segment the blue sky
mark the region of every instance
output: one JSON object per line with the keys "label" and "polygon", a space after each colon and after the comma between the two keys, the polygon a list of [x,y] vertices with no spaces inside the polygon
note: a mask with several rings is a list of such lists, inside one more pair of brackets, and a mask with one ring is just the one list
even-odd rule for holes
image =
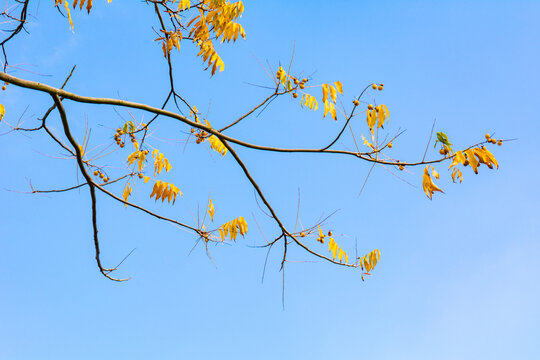
{"label": "blue sky", "polygon": [[[118,274],[133,277],[120,285],[101,277],[94,263],[88,190],[56,195],[28,195],[5,190],[29,191],[28,181],[41,190],[75,185],[78,171],[72,161],[57,159],[62,153],[41,134],[11,134],[0,138],[0,301],[0,359],[247,359],[363,357],[377,359],[538,359],[540,355],[540,298],[539,171],[536,165],[540,71],[540,28],[537,22],[540,5],[537,1],[398,2],[394,1],[246,1],[242,22],[248,39],[219,49],[227,69],[211,79],[187,42],[174,58],[177,87],[200,110],[209,108],[209,120],[215,128],[224,125],[267,96],[267,90],[249,84],[271,84],[259,63],[288,64],[295,45],[294,73],[312,74],[315,84],[341,80],[347,105],[368,83],[385,83],[385,91],[370,94],[390,108],[389,132],[406,129],[390,154],[412,160],[422,157],[434,118],[437,130],[446,132],[457,149],[479,141],[487,131],[499,138],[520,139],[492,149],[501,167],[495,172],[482,167],[478,176],[465,168],[463,184],[452,184],[445,165],[437,166],[445,194],[436,193],[432,202],[421,191],[421,167],[399,174],[415,188],[392,175],[393,170],[376,166],[361,196],[357,197],[370,165],[353,159],[331,156],[268,154],[237,148],[281,218],[292,228],[295,223],[299,188],[301,196],[300,219],[306,227],[338,209],[327,225],[352,254],[357,240],[359,254],[378,248],[383,256],[372,276],[362,283],[359,273],[321,262],[294,248],[285,272],[285,308],[282,303],[281,249],[271,251],[264,283],[260,283],[266,251],[251,247],[265,242],[253,220],[255,216],[267,238],[278,231],[258,208],[251,187],[231,157],[219,158],[193,143],[184,148],[187,130],[166,119],[157,125],[153,143],[168,156],[174,167],[169,177],[185,194],[173,207],[147,202],[148,187],[138,187],[133,199],[171,216],[192,222],[190,213],[213,198],[217,224],[243,214],[250,225],[249,235],[235,244],[210,248],[216,267],[208,259],[201,245],[189,254],[197,239],[180,229],[149,218],[100,196],[97,202],[104,263],[113,265],[136,247]],[[96,1],[90,15],[74,11],[75,33],[70,32],[66,21],[46,2],[31,5],[30,31],[6,47],[17,76],[59,86],[74,64],[78,66],[67,90],[89,96],[122,98],[159,106],[167,93],[167,68],[151,27],[157,27],[152,8],[141,2]],[[260,144],[318,147],[339,130],[341,123],[301,109],[297,102],[283,98],[230,131],[230,135]],[[130,114],[123,109],[65,103],[75,135],[82,138],[86,119],[93,130],[93,145],[101,145]],[[0,96],[7,110],[6,120],[16,120],[28,105],[24,118],[29,125],[52,104],[47,96],[10,86]],[[353,125],[357,134],[368,133],[362,116]],[[125,154],[111,154],[110,161],[116,168]],[[138,121],[148,120],[149,114],[131,112]],[[55,113],[50,127],[62,132]],[[349,137],[338,146],[353,147]]]}

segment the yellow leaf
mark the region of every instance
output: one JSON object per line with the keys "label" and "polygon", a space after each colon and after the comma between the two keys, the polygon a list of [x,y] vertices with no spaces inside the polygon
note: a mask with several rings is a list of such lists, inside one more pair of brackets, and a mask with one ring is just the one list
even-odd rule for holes
{"label": "yellow leaf", "polygon": [[5,114],[5,109],[4,105],[0,104],[0,121],[2,120]]}
{"label": "yellow leaf", "polygon": [[367,124],[373,134],[373,129],[377,120],[377,114],[375,110],[369,110],[368,108],[367,113]]}
{"label": "yellow leaf", "polygon": [[429,166],[426,166],[424,171],[423,180],[423,188],[425,192],[429,199],[432,199],[432,196],[435,191],[443,192],[438,186],[434,184],[428,170]]}
{"label": "yellow leaf", "polygon": [[337,81],[334,83],[338,92],[343,95],[343,91],[342,84],[340,81]]}
{"label": "yellow leaf", "polygon": [[498,169],[498,163],[496,159],[492,153],[483,146],[481,147],[483,148],[476,148],[475,151],[477,154],[480,153],[486,157],[487,159],[485,163],[491,168],[492,168],[491,163],[493,163]]}
{"label": "yellow leaf", "polygon": [[73,21],[72,20],[70,11],[68,1],[64,1],[65,8],[67,13],[70,25],[71,30],[73,31],[74,29]]}
{"label": "yellow leaf", "polygon": [[335,86],[329,85],[330,95],[331,98],[334,103],[336,103],[337,99],[337,92],[335,88],[333,87]]}
{"label": "yellow leaf", "polygon": [[326,103],[327,101],[329,90],[328,86],[327,84],[323,84],[322,87],[323,96],[322,99],[323,103]]}
{"label": "yellow leaf", "polygon": [[[124,190],[123,194],[123,198],[127,203],[127,200],[130,195],[132,191],[132,189],[129,183],[127,183]],[[127,204],[123,204],[125,205],[126,208],[127,206]]]}
{"label": "yellow leaf", "polygon": [[335,107],[332,103],[331,105],[330,112],[332,116],[333,119],[337,121],[337,115]]}
{"label": "yellow leaf", "polygon": [[378,117],[378,128],[383,127],[385,121],[388,117],[389,113],[387,108],[383,103],[376,108],[376,110]]}
{"label": "yellow leaf", "polygon": [[462,151],[457,151],[454,155],[453,160],[450,166],[449,165],[449,169],[459,164],[459,163],[464,164],[466,160],[466,159]]}
{"label": "yellow leaf", "polygon": [[215,212],[212,200],[210,198],[209,200],[208,206],[208,210],[207,210],[209,215],[210,215],[212,222],[213,220],[214,214]]}
{"label": "yellow leaf", "polygon": [[469,149],[465,151],[466,156],[467,154],[467,159],[469,160],[469,164],[475,173],[476,174],[478,174],[478,170],[477,170],[479,163],[475,155],[475,152],[471,149]]}
{"label": "yellow leaf", "polygon": [[461,183],[463,179],[461,171],[456,167],[455,167],[452,172],[452,177],[454,184],[456,181],[456,176],[459,179],[460,183]]}

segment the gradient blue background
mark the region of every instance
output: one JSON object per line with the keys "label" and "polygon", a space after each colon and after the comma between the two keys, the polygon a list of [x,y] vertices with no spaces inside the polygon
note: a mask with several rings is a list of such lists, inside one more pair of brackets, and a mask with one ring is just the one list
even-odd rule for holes
{"label": "gradient blue background", "polygon": [[[183,153],[187,129],[167,119],[158,124],[152,143],[167,155],[175,167],[168,177],[186,193],[174,206],[154,205],[147,198],[150,184],[138,187],[133,200],[193,224],[191,215],[212,196],[218,224],[242,214],[251,226],[248,236],[235,244],[210,248],[217,270],[199,246],[189,255],[196,239],[188,233],[124,207],[100,195],[97,203],[104,264],[114,265],[133,248],[137,249],[117,273],[133,279],[119,285],[100,276],[94,261],[88,189],[51,196],[15,193],[29,190],[28,179],[40,190],[75,185],[77,170],[74,162],[52,158],[63,154],[43,134],[11,134],[0,138],[0,359],[319,359],[346,358],[399,359],[540,359],[540,281],[538,133],[540,3],[536,1],[293,1],[246,1],[242,20],[248,39],[219,49],[227,69],[210,80],[189,42],[174,57],[177,85],[183,95],[205,112],[211,100],[209,119],[216,128],[229,122],[266,96],[268,91],[246,83],[272,84],[258,63],[287,64],[296,43],[293,71],[313,75],[315,83],[343,81],[346,105],[370,82],[385,83],[385,91],[372,94],[391,109],[390,133],[407,128],[390,153],[412,161],[422,157],[433,120],[437,119],[436,131],[445,131],[457,149],[481,140],[486,132],[495,132],[495,137],[520,139],[492,149],[501,166],[497,172],[481,167],[479,176],[465,169],[463,185],[452,184],[445,165],[438,166],[444,193],[429,201],[421,190],[421,167],[399,174],[416,187],[409,186],[381,167],[375,168],[361,197],[357,197],[370,165],[347,157],[260,153],[236,147],[285,224],[294,227],[298,189],[301,193],[300,221],[306,226],[339,209],[325,226],[340,235],[337,241],[353,254],[356,238],[360,254],[379,247],[383,257],[371,277],[362,283],[359,273],[321,262],[293,248],[285,271],[285,307],[282,302],[281,248],[275,248],[270,255],[264,283],[260,283],[266,251],[248,247],[265,242],[253,219],[255,215],[266,237],[273,237],[278,229],[259,211],[251,187],[230,156],[221,158],[191,143]],[[49,2],[32,3],[29,35],[22,34],[6,46],[14,75],[59,86],[75,63],[78,67],[67,89],[83,95],[122,98],[159,106],[168,92],[166,65],[151,27],[158,28],[151,6],[135,1],[96,1],[90,15],[74,10],[75,33]],[[343,124],[299,108],[297,102],[281,98],[261,114],[232,129],[229,134],[260,144],[319,147]],[[98,146],[130,115],[123,109],[65,103],[75,135],[81,140],[86,119],[93,129],[91,144]],[[49,97],[11,86],[0,97],[7,109],[6,120],[14,123],[29,104],[23,119],[29,126],[52,104]],[[125,152],[110,155],[111,174],[120,174]],[[354,125],[357,135],[368,132],[361,116]],[[60,135],[58,117],[54,113],[49,124]],[[138,121],[149,119],[149,114],[131,112]],[[339,146],[352,148],[350,138]]]}

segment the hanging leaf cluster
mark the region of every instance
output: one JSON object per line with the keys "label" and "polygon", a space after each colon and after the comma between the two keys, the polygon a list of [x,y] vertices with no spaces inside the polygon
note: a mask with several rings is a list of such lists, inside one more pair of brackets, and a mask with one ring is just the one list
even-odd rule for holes
{"label": "hanging leaf cluster", "polygon": [[211,148],[219,153],[223,156],[225,156],[228,150],[218,137],[214,136],[216,135],[212,135],[208,138]]}
{"label": "hanging leaf cluster", "polygon": [[155,178],[156,174],[160,174],[163,169],[165,169],[167,173],[168,172],[170,171],[172,167],[169,162],[167,158],[164,157],[164,154],[160,153],[158,149],[156,149],[152,152],[152,156],[154,160],[154,176]]}
{"label": "hanging leaf cluster", "polygon": [[248,229],[247,223],[243,217],[239,217],[235,219],[224,224],[218,229],[222,242],[228,237],[233,241],[237,238],[238,233],[243,236],[247,233]]}
{"label": "hanging leaf cluster", "polygon": [[[195,17],[187,23],[186,28],[191,28],[188,37],[192,38],[194,43],[199,47],[199,51],[197,55],[202,57],[203,61],[208,63],[207,69],[212,65],[212,74],[213,76],[219,66],[220,72],[224,70],[225,64],[215,49],[212,38],[219,40],[220,37],[222,42],[236,41],[239,35],[245,39],[245,32],[242,26],[235,21],[242,15],[244,8],[244,4],[240,1],[232,3],[228,1],[220,0],[202,0],[198,4],[199,15]],[[181,3],[180,6],[184,9],[189,9],[186,5]]]}
{"label": "hanging leaf cluster", "polygon": [[367,123],[373,138],[374,131],[376,125],[376,128],[380,128],[384,126],[385,121],[388,122],[389,114],[388,108],[383,104],[374,107],[374,106],[370,104],[366,113],[367,115]]}
{"label": "hanging leaf cluster", "polygon": [[174,184],[165,182],[158,180],[154,185],[150,198],[155,197],[156,201],[161,198],[162,202],[166,199],[170,203],[172,199],[172,204],[174,204],[178,194],[183,195],[181,191]]}
{"label": "hanging leaf cluster", "polygon": [[364,280],[364,276],[363,275],[371,275],[371,271],[375,268],[380,259],[380,252],[377,248],[368,254],[363,256],[364,257],[359,258],[359,264],[361,268],[361,269],[365,271],[362,275],[362,280]]}
{"label": "hanging leaf cluster", "polygon": [[[343,95],[343,91],[341,82],[337,81],[333,84],[335,85],[325,84],[322,85],[322,100],[325,106],[324,113],[324,118],[329,112],[333,119],[337,121],[337,115],[335,106],[337,101],[337,94],[338,92]],[[328,101],[328,95],[329,95],[332,102]]]}
{"label": "hanging leaf cluster", "polygon": [[328,245],[330,250],[328,251],[332,253],[332,258],[335,262],[337,256],[340,263],[344,260],[344,264],[348,263],[348,256],[344,250],[336,243],[334,238],[330,237]]}

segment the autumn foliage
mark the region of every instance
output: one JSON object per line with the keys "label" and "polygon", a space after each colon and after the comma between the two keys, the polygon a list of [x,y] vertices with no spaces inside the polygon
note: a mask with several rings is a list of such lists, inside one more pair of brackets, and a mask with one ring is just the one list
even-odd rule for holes
{"label": "autumn foliage", "polygon": [[[207,147],[220,157],[231,156],[250,182],[278,228],[277,235],[262,246],[270,248],[279,242],[284,242],[285,251],[282,266],[286,262],[286,246],[297,245],[309,254],[339,266],[344,266],[360,270],[361,276],[370,275],[379,262],[382,255],[378,249],[366,251],[365,255],[353,256],[340,245],[340,240],[324,227],[324,221],[307,228],[291,231],[287,229],[234,149],[241,146],[259,151],[311,153],[331,153],[337,156],[355,156],[359,161],[390,166],[399,172],[411,167],[423,167],[422,186],[427,198],[432,199],[436,192],[444,192],[436,183],[441,176],[436,167],[445,162],[449,163],[449,174],[454,182],[462,182],[466,166],[476,173],[484,166],[490,169],[498,168],[498,162],[487,146],[501,145],[504,141],[494,139],[488,134],[476,144],[454,152],[448,136],[443,132],[437,132],[435,142],[440,156],[434,159],[409,162],[398,159],[387,153],[395,144],[398,136],[381,136],[390,120],[390,111],[388,105],[364,102],[363,94],[384,91],[384,84],[368,84],[359,95],[346,94],[347,83],[334,79],[328,82],[317,83],[314,79],[299,76],[279,65],[272,74],[273,92],[265,100],[243,116],[221,129],[214,128],[197,107],[181,97],[171,81],[171,90],[162,108],[114,99],[87,98],[59,89],[28,81],[9,75],[6,66],[0,76],[5,83],[50,94],[62,120],[66,138],[72,146],[66,146],[91,190],[94,206],[96,201],[94,190],[99,191],[117,200],[125,206],[141,210],[164,221],[172,222],[185,228],[203,240],[205,244],[234,242],[248,233],[248,222],[239,214],[228,217],[229,221],[220,225],[213,225],[216,210],[226,207],[207,199],[206,217],[201,224],[190,225],[183,221],[167,218],[158,214],[160,206],[173,206],[182,195],[181,184],[175,184],[163,176],[177,168],[167,158],[166,153],[151,143],[149,132],[158,121],[157,116],[176,118],[185,127],[196,144]],[[225,68],[225,61],[216,50],[216,44],[235,42],[247,36],[239,21],[244,13],[244,3],[224,0],[164,0],[147,2],[154,8],[160,27],[160,35],[152,40],[157,41],[172,73],[175,51],[181,51],[183,46],[195,46],[198,50],[197,55],[212,76],[218,76]],[[286,149],[257,145],[227,135],[223,132],[279,96],[291,97],[300,107],[333,120],[341,130],[323,149]],[[106,104],[144,110],[156,115],[149,123],[124,122],[110,137],[124,160],[128,172],[114,177],[108,175],[105,167],[107,159],[94,160],[85,154],[83,145],[72,136],[69,130],[68,116],[61,104],[66,100]],[[365,135],[359,133],[363,147],[352,151],[335,149],[336,140],[347,134],[349,122],[357,120],[357,114],[365,123]],[[55,0],[51,5],[64,12],[67,18],[66,30],[77,31],[70,12],[78,8],[91,13],[93,0],[74,0],[71,4],[66,0]],[[12,121],[18,118],[0,104],[0,119],[3,125],[15,130],[23,129]],[[191,115],[185,116],[164,109],[171,98],[179,102]],[[121,280],[110,275],[116,268],[109,269],[102,266],[99,259],[99,244],[96,230],[94,237],[99,269],[106,276],[114,280]],[[146,209],[136,204],[139,195],[149,197],[157,202],[155,209]],[[123,180],[122,194],[114,194],[105,189],[106,184]],[[150,183],[151,191],[137,189],[136,183]],[[44,121],[37,131],[47,129]],[[93,224],[95,228],[97,213],[93,212]],[[324,250],[319,250],[319,244],[326,244]]]}

